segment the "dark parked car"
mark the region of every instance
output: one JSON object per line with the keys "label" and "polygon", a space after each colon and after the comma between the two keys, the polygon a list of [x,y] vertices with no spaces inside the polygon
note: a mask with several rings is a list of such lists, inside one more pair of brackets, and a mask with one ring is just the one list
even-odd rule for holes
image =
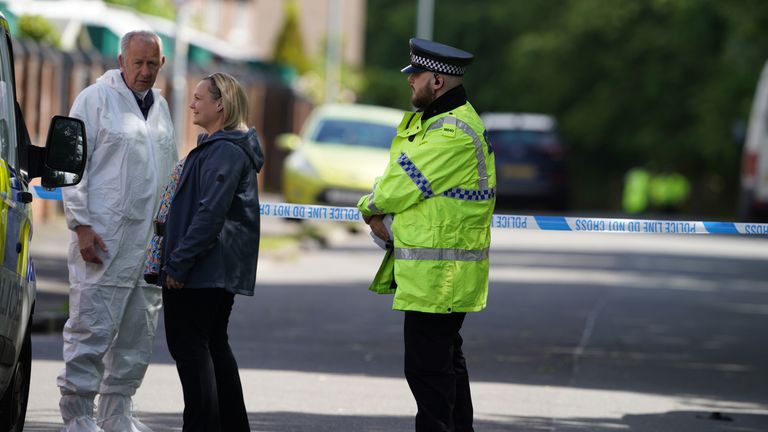
{"label": "dark parked car", "polygon": [[565,165],[565,148],[557,130],[555,119],[550,115],[526,113],[486,113],[482,116],[487,132],[488,138],[495,153],[497,178],[497,207],[536,209],[563,211],[568,207],[567,177]]}

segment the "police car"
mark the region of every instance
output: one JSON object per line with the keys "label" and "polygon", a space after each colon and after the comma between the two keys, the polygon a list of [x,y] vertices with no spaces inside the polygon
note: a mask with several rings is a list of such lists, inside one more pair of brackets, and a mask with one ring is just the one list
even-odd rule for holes
{"label": "police car", "polygon": [[52,188],[77,184],[82,176],[86,159],[85,126],[80,120],[56,115],[51,122],[45,148],[32,145],[17,101],[11,37],[7,20],[0,13],[0,111],[0,258],[3,262],[0,266],[0,432],[23,430],[28,398],[31,368],[31,340],[30,329],[35,303],[35,274],[29,252],[33,195],[29,191],[29,179],[41,177],[43,187]]}

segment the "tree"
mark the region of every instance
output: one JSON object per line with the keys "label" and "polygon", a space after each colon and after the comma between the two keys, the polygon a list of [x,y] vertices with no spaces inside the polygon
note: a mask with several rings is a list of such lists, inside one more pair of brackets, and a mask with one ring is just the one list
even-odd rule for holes
{"label": "tree", "polygon": [[37,15],[23,15],[19,17],[18,26],[20,38],[24,38],[31,39],[39,43],[44,43],[56,47],[60,47],[60,37],[55,27],[44,17]]}
{"label": "tree", "polygon": [[303,75],[309,71],[311,66],[304,49],[302,37],[299,24],[299,11],[298,6],[295,0],[291,0],[285,3],[285,19],[281,30],[278,36],[274,53],[274,60],[279,63],[295,68],[299,75]]}
{"label": "tree", "polygon": [[116,5],[129,7],[143,13],[158,16],[172,20],[175,19],[176,9],[172,0],[105,0],[106,3]]}
{"label": "tree", "polygon": [[[459,0],[437,0],[435,12],[435,40],[473,51],[476,57],[465,80],[471,102],[478,111],[527,111],[552,113],[558,118],[562,133],[570,145],[569,166],[576,207],[617,211],[620,207],[622,177],[631,167],[648,164],[685,173],[693,187],[689,212],[714,215],[733,214],[738,180],[740,149],[730,136],[733,122],[747,118],[756,81],[768,54],[768,3],[759,0],[723,1],[711,0],[644,0],[607,2],[602,0],[541,0],[534,2],[499,0],[486,0],[481,4]],[[404,107],[409,98],[383,89],[398,87],[408,91],[402,75],[395,72],[407,62],[407,40],[414,34],[416,5],[408,0],[369,0],[366,57],[368,86],[362,97],[369,102]]]}

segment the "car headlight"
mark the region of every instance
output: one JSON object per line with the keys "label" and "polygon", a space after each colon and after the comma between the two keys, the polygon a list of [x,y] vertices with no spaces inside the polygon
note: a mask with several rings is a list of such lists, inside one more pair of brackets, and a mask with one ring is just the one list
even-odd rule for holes
{"label": "car headlight", "polygon": [[303,153],[297,152],[290,158],[289,165],[290,169],[302,175],[307,176],[317,176],[318,173],[309,160]]}

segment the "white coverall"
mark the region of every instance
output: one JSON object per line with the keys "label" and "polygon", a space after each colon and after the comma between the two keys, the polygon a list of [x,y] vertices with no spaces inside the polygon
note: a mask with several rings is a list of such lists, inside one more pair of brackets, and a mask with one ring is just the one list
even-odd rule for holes
{"label": "white coverall", "polygon": [[[163,188],[178,157],[168,105],[157,89],[152,89],[154,102],[145,121],[132,92],[124,82],[119,70],[109,70],[75,99],[70,115],[85,121],[88,152],[85,175],[77,186],[62,188],[66,219],[70,231],[80,225],[89,225],[105,242],[108,252],[104,253],[97,247],[103,264],[86,263],[81,256],[76,232],[72,231],[68,254],[69,281],[71,286],[69,316],[63,331],[65,367],[56,379],[61,392],[60,410],[66,426],[61,431],[150,431],[131,415],[131,398],[141,383],[150,360],[161,303],[161,289],[144,282],[142,272],[145,254],[152,232],[152,222],[158,207]],[[100,393],[97,416],[98,426],[93,421],[94,397]]]}

